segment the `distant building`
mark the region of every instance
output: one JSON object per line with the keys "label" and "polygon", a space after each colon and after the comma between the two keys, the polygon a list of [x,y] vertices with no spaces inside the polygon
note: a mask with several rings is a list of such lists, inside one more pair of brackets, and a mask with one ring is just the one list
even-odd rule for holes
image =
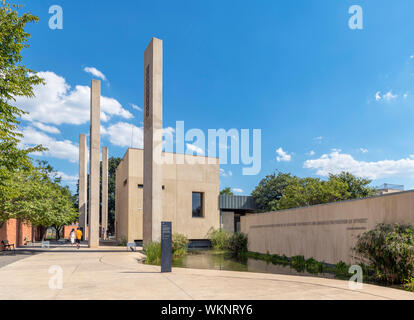
{"label": "distant building", "polygon": [[377,195],[382,195],[391,193],[400,192],[404,191],[404,185],[388,184],[386,183],[376,188],[377,190]]}

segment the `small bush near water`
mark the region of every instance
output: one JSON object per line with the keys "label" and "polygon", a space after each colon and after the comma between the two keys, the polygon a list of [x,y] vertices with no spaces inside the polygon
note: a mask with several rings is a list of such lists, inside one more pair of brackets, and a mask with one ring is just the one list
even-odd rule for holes
{"label": "small bush near water", "polygon": [[187,247],[189,242],[186,236],[182,234],[174,233],[172,236],[172,249],[173,255],[174,257],[178,257],[185,256],[187,253]]}
{"label": "small bush near water", "polygon": [[161,244],[158,242],[151,242],[146,245],[144,249],[146,254],[146,259],[145,263],[155,265],[159,265],[161,262]]}
{"label": "small bush near water", "polygon": [[238,232],[232,234],[222,229],[213,229],[209,234],[210,240],[214,249],[219,250],[227,250],[231,252],[235,256],[239,257],[246,256],[247,252],[248,244],[248,239],[246,235],[242,233]]}
{"label": "small bush near water", "polygon": [[228,231],[221,229],[212,229],[214,230],[210,231],[209,236],[211,242],[214,249],[219,250],[226,250],[228,249],[230,237],[233,236]]}
{"label": "small bush near water", "polygon": [[[186,236],[175,232],[172,236],[172,252],[173,258],[181,257],[187,255],[187,250],[188,240]],[[146,259],[145,263],[155,265],[160,265],[161,261],[161,244],[158,242],[151,242],[146,245],[144,249],[146,254]]]}

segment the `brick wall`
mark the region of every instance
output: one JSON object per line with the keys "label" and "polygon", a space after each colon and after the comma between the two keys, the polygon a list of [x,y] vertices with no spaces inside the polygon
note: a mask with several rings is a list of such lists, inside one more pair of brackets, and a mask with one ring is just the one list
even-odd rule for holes
{"label": "brick wall", "polygon": [[[31,225],[16,219],[10,219],[4,223],[0,229],[0,240],[7,240],[16,246],[21,246],[25,245],[26,241],[24,240],[32,241],[32,231],[33,229]],[[1,250],[3,249],[1,245]]]}

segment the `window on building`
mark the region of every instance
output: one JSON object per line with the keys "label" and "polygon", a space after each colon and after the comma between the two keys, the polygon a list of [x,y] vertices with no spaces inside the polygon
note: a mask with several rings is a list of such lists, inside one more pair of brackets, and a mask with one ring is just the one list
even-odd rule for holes
{"label": "window on building", "polygon": [[200,218],[204,216],[203,209],[203,193],[197,192],[193,192],[192,195],[192,217],[200,217]]}

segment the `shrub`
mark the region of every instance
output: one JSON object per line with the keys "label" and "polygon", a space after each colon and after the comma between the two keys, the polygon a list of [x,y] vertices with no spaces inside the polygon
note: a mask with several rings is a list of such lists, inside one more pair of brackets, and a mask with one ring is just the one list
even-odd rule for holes
{"label": "shrub", "polygon": [[414,292],[414,279],[413,277],[409,277],[409,279],[405,280],[404,287],[407,291]]}
{"label": "shrub", "polygon": [[238,232],[233,234],[230,238],[228,247],[234,256],[244,256],[247,254],[248,248],[248,239],[246,235],[242,233]]}
{"label": "shrub", "polygon": [[232,235],[228,232],[222,229],[214,229],[209,233],[209,237],[211,241],[213,248],[219,250],[227,250],[229,247],[229,241]]}
{"label": "shrub", "polygon": [[172,236],[172,249],[173,255],[174,257],[178,257],[185,256],[187,253],[188,240],[186,236],[182,234],[174,233]]}
{"label": "shrub", "polygon": [[295,270],[299,272],[303,272],[305,270],[306,266],[306,261],[304,257],[305,256],[295,256],[290,259],[290,266],[295,269]]}
{"label": "shrub", "polygon": [[315,274],[318,273],[323,273],[325,268],[325,265],[321,262],[314,260],[316,259],[311,258],[306,260],[305,265],[306,271],[309,271],[307,272]]}
{"label": "shrub", "polygon": [[145,263],[155,265],[160,265],[161,261],[161,244],[158,242],[151,242],[146,245],[144,249],[147,257]]}
{"label": "shrub", "polygon": [[345,262],[341,261],[335,265],[335,273],[337,277],[349,277],[350,274],[348,273],[349,267]]}
{"label": "shrub", "polygon": [[368,260],[371,266],[375,271],[377,279],[392,284],[399,284],[413,276],[414,272],[414,228],[408,225],[390,224],[380,224],[374,229],[366,232],[359,236],[355,250],[362,258]]}
{"label": "shrub", "polygon": [[[172,235],[172,252],[173,258],[181,257],[187,255],[187,250],[188,240],[186,236],[181,234],[176,233]],[[160,265],[161,261],[161,244],[158,242],[151,242],[146,245],[144,249],[147,257],[146,262],[148,264]]]}
{"label": "shrub", "polygon": [[281,264],[281,265],[285,265],[289,264],[289,260],[285,255],[281,256],[277,254],[275,254],[271,256],[271,262],[276,265]]}

